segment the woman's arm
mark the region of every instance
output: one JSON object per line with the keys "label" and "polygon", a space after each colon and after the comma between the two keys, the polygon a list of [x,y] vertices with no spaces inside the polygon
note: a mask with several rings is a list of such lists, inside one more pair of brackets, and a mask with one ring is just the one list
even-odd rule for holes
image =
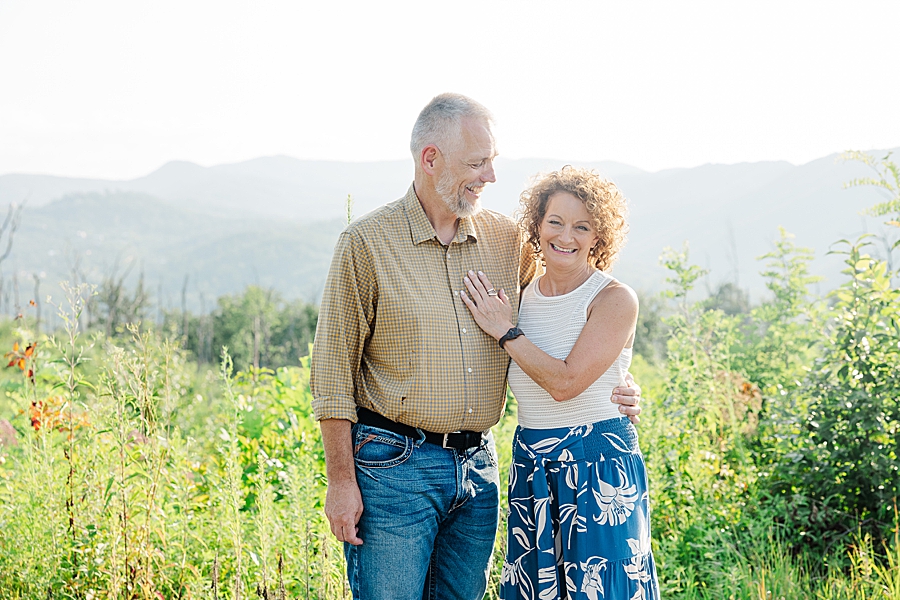
{"label": "woman's arm", "polygon": [[[638,315],[638,303],[636,295],[627,285],[613,282],[597,294],[589,306],[587,322],[569,355],[562,360],[551,357],[536,346],[527,337],[528,333],[505,343],[504,347],[512,358],[526,374],[558,401],[568,400],[582,393],[610,367],[624,348],[632,344]],[[465,283],[471,298],[463,293],[462,298],[480,327],[495,339],[500,339],[512,326],[510,301],[502,289],[496,297],[488,294],[491,284],[484,275],[479,273],[476,277],[466,278]]]}

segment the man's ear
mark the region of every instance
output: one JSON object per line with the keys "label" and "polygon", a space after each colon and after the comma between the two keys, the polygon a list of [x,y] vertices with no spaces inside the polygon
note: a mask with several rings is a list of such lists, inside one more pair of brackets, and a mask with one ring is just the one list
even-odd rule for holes
{"label": "man's ear", "polygon": [[436,146],[432,145],[428,145],[422,149],[420,156],[420,166],[425,173],[429,175],[434,175],[436,162],[440,159],[440,152]]}

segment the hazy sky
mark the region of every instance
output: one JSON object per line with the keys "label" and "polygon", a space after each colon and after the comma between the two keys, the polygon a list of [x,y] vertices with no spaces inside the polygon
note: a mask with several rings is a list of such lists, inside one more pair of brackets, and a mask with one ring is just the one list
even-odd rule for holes
{"label": "hazy sky", "polygon": [[436,92],[459,91],[477,99],[495,111],[501,155],[514,158],[539,156],[576,160],[614,160],[649,169],[780,159],[800,163],[841,150],[900,146],[900,81],[897,71],[900,1],[781,1],[645,2],[490,0],[436,2],[361,1],[227,2],[20,1],[0,0],[0,173],[23,172],[114,178],[141,177],[173,158],[209,165],[275,154],[334,160],[374,160],[408,158],[408,135],[418,111]]}

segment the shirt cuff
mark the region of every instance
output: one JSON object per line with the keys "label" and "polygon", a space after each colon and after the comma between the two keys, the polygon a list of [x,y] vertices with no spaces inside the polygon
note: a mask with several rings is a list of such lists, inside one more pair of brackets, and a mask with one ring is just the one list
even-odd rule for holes
{"label": "shirt cuff", "polygon": [[326,396],[319,398],[313,398],[312,402],[312,406],[314,417],[317,421],[328,419],[338,419],[351,421],[353,423],[357,423],[357,405],[354,398],[347,396]]}

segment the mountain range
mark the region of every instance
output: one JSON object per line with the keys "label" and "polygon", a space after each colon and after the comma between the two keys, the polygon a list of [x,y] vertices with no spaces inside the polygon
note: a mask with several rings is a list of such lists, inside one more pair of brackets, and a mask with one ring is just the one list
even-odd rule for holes
{"label": "mountain range", "polygon": [[[34,273],[41,277],[43,291],[53,294],[58,280],[78,278],[96,282],[105,276],[126,275],[132,283],[140,272],[162,308],[180,305],[182,287],[192,310],[209,310],[216,296],[239,291],[250,283],[275,288],[286,296],[318,300],[336,237],[346,223],[346,197],[351,194],[353,215],[359,215],[404,194],[413,176],[412,160],[359,163],[297,160],[283,155],[209,167],[181,161],[171,162],[144,177],[126,181],[69,178],[34,174],[0,175],[0,205],[26,202],[10,256],[0,267],[5,280],[31,290]],[[864,164],[840,161],[837,154],[797,166],[783,161],[716,165],[648,172],[616,162],[570,163],[592,168],[615,181],[630,201],[630,240],[614,269],[614,275],[647,294],[665,287],[666,272],[657,262],[663,247],[690,244],[691,261],[711,271],[704,285],[710,289],[723,282],[734,282],[758,299],[766,294],[757,257],[771,250],[780,225],[796,236],[796,243],[816,249],[812,272],[823,276],[822,289],[830,289],[840,282],[841,256],[827,254],[832,243],[868,232],[889,237],[894,231],[859,212],[883,199],[873,187],[844,187],[850,179],[871,174]],[[496,162],[497,183],[488,185],[482,197],[485,207],[513,215],[521,191],[536,173],[557,169],[568,162],[554,159],[500,159]],[[0,310],[9,310],[11,286],[3,285]]]}

